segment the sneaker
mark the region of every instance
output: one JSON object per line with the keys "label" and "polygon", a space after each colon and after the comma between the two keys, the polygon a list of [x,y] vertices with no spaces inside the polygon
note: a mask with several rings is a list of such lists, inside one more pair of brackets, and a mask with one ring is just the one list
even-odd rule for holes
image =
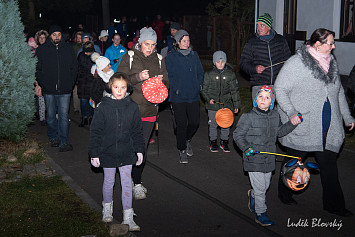
{"label": "sneaker", "polygon": [[144,188],[142,184],[136,184],[135,186],[134,184],[133,191],[133,197],[137,200],[141,200],[146,198],[146,190],[147,192],[146,188]]}
{"label": "sneaker", "polygon": [[217,140],[211,140],[210,143],[210,151],[213,152],[218,152],[218,149]]}
{"label": "sneaker", "polygon": [[248,199],[249,197],[248,203],[248,207],[250,211],[250,212],[254,213],[255,211],[255,199],[256,198],[252,197],[251,191],[252,193],[252,189],[248,190]]}
{"label": "sneaker", "polygon": [[221,140],[220,147],[225,153],[229,153],[230,151],[229,147],[228,146],[228,140]]}
{"label": "sneaker", "polygon": [[180,155],[180,163],[185,164],[187,164],[188,163],[187,154],[186,150],[181,150],[183,151],[179,151]]}
{"label": "sneaker", "polygon": [[265,226],[270,226],[276,224],[271,220],[269,219],[266,213],[261,213],[263,214],[257,214],[256,217],[255,221],[262,226],[267,227]]}
{"label": "sneaker", "polygon": [[64,143],[61,147],[60,145],[59,151],[62,152],[72,151],[73,150],[73,146],[72,145],[68,143]]}
{"label": "sneaker", "polygon": [[58,141],[60,140],[53,138],[55,139],[51,139],[50,141],[51,145],[51,147],[59,147],[60,142]]}
{"label": "sneaker", "polygon": [[191,140],[187,140],[186,143],[186,154],[189,156],[193,156],[193,152],[191,144]]}

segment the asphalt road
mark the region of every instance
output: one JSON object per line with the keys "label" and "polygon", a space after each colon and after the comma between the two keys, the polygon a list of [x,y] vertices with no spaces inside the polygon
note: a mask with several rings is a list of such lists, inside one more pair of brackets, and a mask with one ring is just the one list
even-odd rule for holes
{"label": "asphalt road", "polygon": [[[134,219],[141,228],[142,232],[134,232],[136,236],[158,237],[193,236],[320,236],[354,236],[355,228],[355,217],[345,218],[330,214],[322,210],[322,193],[319,174],[312,174],[309,188],[295,197],[299,205],[291,206],[282,204],[277,197],[277,185],[280,162],[276,163],[277,172],[273,175],[271,185],[267,195],[268,216],[277,224],[271,227],[262,227],[254,221],[255,215],[249,212],[247,192],[250,187],[248,176],[243,172],[242,161],[239,152],[230,139],[231,153],[210,153],[208,141],[207,114],[202,107],[200,127],[192,141],[194,156],[190,158],[188,164],[180,164],[172,122],[172,117],[169,109],[160,112],[159,125],[159,135],[156,143],[149,146],[148,155],[148,161],[143,172],[143,182],[148,191],[146,200],[133,200],[133,207],[137,215]],[[71,113],[70,131],[69,138],[74,148],[73,152],[59,153],[59,149],[50,147],[46,133],[46,127],[40,126],[38,121],[28,129],[43,143],[48,154],[51,165],[57,170],[83,200],[96,210],[101,211],[103,172],[99,169],[93,169],[89,162],[87,152],[89,128],[78,128],[79,118],[79,113]],[[355,151],[342,149],[338,161],[340,179],[346,199],[347,208],[355,212],[355,191],[353,182],[355,165]],[[122,208],[120,198],[119,172],[117,173],[114,194],[114,217],[117,222],[122,221]],[[310,156],[309,161],[314,160]]]}

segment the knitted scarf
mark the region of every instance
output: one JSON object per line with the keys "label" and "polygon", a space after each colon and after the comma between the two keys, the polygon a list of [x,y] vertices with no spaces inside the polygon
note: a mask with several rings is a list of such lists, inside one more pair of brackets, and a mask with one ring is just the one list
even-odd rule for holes
{"label": "knitted scarf", "polygon": [[320,66],[325,72],[327,74],[329,70],[330,62],[331,58],[330,54],[325,53],[321,53],[319,52],[313,47],[309,45],[307,45],[307,49],[311,56],[318,61],[318,63]]}

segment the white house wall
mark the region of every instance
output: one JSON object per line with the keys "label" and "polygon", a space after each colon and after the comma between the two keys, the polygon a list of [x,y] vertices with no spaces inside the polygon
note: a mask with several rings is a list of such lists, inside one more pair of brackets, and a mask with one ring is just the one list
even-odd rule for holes
{"label": "white house wall", "polygon": [[[341,0],[297,0],[297,17],[296,30],[301,31],[307,31],[307,39],[309,39],[313,31],[318,28],[324,28],[332,30],[336,33],[336,39],[339,39],[341,10]],[[336,41],[336,48],[333,52],[338,61],[340,74],[348,75],[355,63],[355,43],[352,43]],[[265,12],[268,12],[274,19],[273,27],[279,33],[283,34],[283,15],[284,13],[283,0],[259,0],[258,8],[259,16]],[[297,41],[295,46],[298,46],[303,42]]]}

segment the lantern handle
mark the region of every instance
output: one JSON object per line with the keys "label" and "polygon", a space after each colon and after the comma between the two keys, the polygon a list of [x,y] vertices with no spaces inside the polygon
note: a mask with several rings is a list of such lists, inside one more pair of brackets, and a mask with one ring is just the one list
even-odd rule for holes
{"label": "lantern handle", "polygon": [[300,160],[302,160],[302,158],[300,157],[293,156],[277,153],[267,152],[255,151],[255,154],[260,154],[258,153],[267,154],[282,156],[293,158]]}

